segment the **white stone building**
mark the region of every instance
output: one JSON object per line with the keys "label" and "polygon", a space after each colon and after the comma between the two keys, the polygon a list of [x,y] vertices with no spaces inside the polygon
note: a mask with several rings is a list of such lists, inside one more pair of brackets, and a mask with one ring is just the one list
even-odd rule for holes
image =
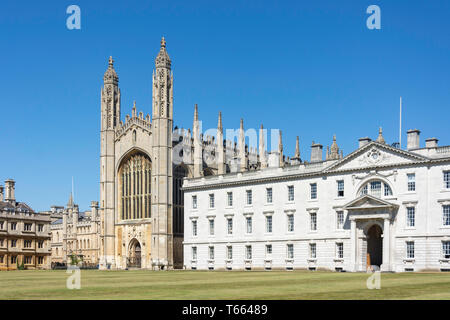
{"label": "white stone building", "polygon": [[[359,139],[359,148],[343,157],[334,139],[330,150],[326,154],[326,160],[322,160],[322,146],[313,142],[310,162],[301,161],[297,139],[296,157],[286,161],[282,153],[281,137],[278,152],[266,154],[262,134],[260,138],[260,150],[254,170],[249,170],[248,158],[237,172],[202,177],[185,178],[183,186],[185,211],[184,218],[184,267],[188,269],[323,269],[341,271],[365,271],[369,265],[377,265],[384,271],[422,271],[427,270],[450,271],[450,146],[438,147],[436,138],[427,139],[425,147],[419,148],[419,130],[409,130],[406,151],[385,143],[381,130],[375,142],[368,138]],[[242,129],[239,141],[244,141]]]}

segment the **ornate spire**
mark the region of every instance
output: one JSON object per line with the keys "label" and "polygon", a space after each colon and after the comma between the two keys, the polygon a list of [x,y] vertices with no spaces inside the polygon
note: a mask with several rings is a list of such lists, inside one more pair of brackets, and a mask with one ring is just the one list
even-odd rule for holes
{"label": "ornate spire", "polygon": [[295,154],[293,158],[290,159],[293,160],[294,160],[296,164],[297,163],[301,162],[300,152],[299,141],[299,136],[297,136],[296,139]]}
{"label": "ornate spire", "polygon": [[379,134],[377,140],[376,138],[376,142],[384,144],[386,143],[384,138],[382,134],[382,127],[380,127],[379,130]]}
{"label": "ornate spire", "polygon": [[266,168],[267,166],[267,161],[265,152],[265,148],[264,133],[263,125],[261,124],[260,130],[259,143],[259,155],[261,166],[261,168]]}
{"label": "ornate spire", "polygon": [[73,196],[72,191],[70,194],[69,200],[67,204],[68,209],[69,208],[73,208],[74,207]]}
{"label": "ornate spire", "polygon": [[283,146],[282,141],[282,132],[283,131],[279,130],[279,141],[278,145],[279,159],[279,166],[282,167],[284,166]]}
{"label": "ornate spire", "polygon": [[336,160],[340,158],[339,152],[339,148],[336,142],[336,136],[334,133],[333,137],[333,141],[330,149],[329,147],[329,150],[327,146],[327,151],[326,160]]}
{"label": "ornate spire", "polygon": [[111,55],[109,58],[108,65],[108,67],[104,75],[104,83],[107,84],[107,83],[112,84],[110,83],[117,85],[118,83],[118,77],[116,72],[114,68],[114,61]]}
{"label": "ornate spire", "polygon": [[170,69],[171,67],[171,61],[169,56],[166,50],[166,42],[164,37],[162,37],[161,41],[161,45],[160,50],[155,60],[155,64],[156,68],[165,68]]}
{"label": "ornate spire", "polygon": [[222,120],[222,116],[221,111],[219,111],[218,122],[218,130],[221,132],[223,132]]}

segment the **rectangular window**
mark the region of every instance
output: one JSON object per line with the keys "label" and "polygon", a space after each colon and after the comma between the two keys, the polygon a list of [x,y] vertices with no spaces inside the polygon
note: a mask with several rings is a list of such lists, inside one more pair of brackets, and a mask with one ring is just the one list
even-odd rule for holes
{"label": "rectangular window", "polygon": [[192,252],[191,250],[192,254],[192,260],[197,260],[197,247],[192,247]]}
{"label": "rectangular window", "polygon": [[30,240],[24,240],[24,247],[27,248],[31,248],[32,245],[32,241]]}
{"label": "rectangular window", "polygon": [[272,188],[266,188],[266,195],[267,203],[272,203],[273,199],[272,194]]}
{"label": "rectangular window", "polygon": [[444,241],[442,242],[442,246],[443,258],[446,259],[450,259],[450,241]]}
{"label": "rectangular window", "polygon": [[343,259],[344,255],[344,250],[343,252],[344,248],[343,243],[336,243],[336,257],[339,259]]}
{"label": "rectangular window", "polygon": [[294,249],[293,244],[287,244],[287,259],[293,259],[294,257]]}
{"label": "rectangular window", "polygon": [[4,262],[4,255],[0,255],[0,264],[3,264]]}
{"label": "rectangular window", "polygon": [[249,234],[253,233],[252,232],[252,217],[246,217],[246,232]]}
{"label": "rectangular window", "polygon": [[289,232],[293,232],[294,230],[294,215],[292,214],[288,214],[287,217],[287,231]]}
{"label": "rectangular window", "polygon": [[233,258],[233,253],[232,246],[227,246],[227,258],[228,260],[232,260]]}
{"label": "rectangular window", "polygon": [[450,205],[444,205],[443,208],[443,225],[446,226],[450,226]]}
{"label": "rectangular window", "polygon": [[44,244],[44,241],[40,240],[39,242],[38,240],[38,248],[43,248]]}
{"label": "rectangular window", "polygon": [[406,244],[406,257],[409,259],[414,259],[415,255],[414,254],[414,241],[407,241]]}
{"label": "rectangular window", "polygon": [[12,241],[11,239],[11,247],[16,247],[17,245],[17,240],[13,239]]}
{"label": "rectangular window", "polygon": [[338,230],[342,230],[344,225],[344,212],[342,211],[337,211],[336,219],[337,223],[336,227]]}
{"label": "rectangular window", "polygon": [[4,240],[2,239],[0,239],[0,247],[3,247],[4,243]]}
{"label": "rectangular window", "polygon": [[344,197],[344,180],[338,180],[337,183],[337,197]]}
{"label": "rectangular window", "polygon": [[316,244],[314,243],[310,243],[309,245],[310,257],[311,259],[315,259],[316,257]]}
{"label": "rectangular window", "polygon": [[209,194],[209,206],[210,208],[214,208],[214,194]]}
{"label": "rectangular window", "polygon": [[214,226],[215,222],[214,219],[209,219],[209,233],[210,235],[214,235]]}
{"label": "rectangular window", "polygon": [[232,218],[228,218],[227,221],[227,234],[231,235],[233,232],[233,220]]}
{"label": "rectangular window", "polygon": [[232,192],[228,192],[227,195],[227,203],[228,207],[232,207],[233,205],[233,194]]}
{"label": "rectangular window", "polygon": [[39,224],[38,227],[38,232],[43,232],[44,228],[44,225],[43,224]]}
{"label": "rectangular window", "polygon": [[197,197],[198,196],[194,195],[192,197],[192,209],[197,209]]}
{"label": "rectangular window", "polygon": [[17,228],[17,223],[15,222],[13,222],[9,225],[11,226],[11,230],[16,230]]}
{"label": "rectangular window", "polygon": [[311,231],[313,231],[317,230],[317,214],[315,213],[310,213],[310,225]]}
{"label": "rectangular window", "polygon": [[392,196],[392,191],[390,187],[386,184],[384,184],[384,196]]}
{"label": "rectangular window", "polygon": [[266,247],[266,257],[270,257],[272,253],[272,245],[270,244],[268,244],[264,247]]}
{"label": "rectangular window", "polygon": [[24,259],[24,263],[27,264],[31,264],[32,262],[32,257],[30,256],[25,256]]}
{"label": "rectangular window", "polygon": [[408,191],[415,191],[415,174],[407,174],[407,178],[408,182],[407,185]]}
{"label": "rectangular window", "polygon": [[17,263],[17,256],[11,256],[11,264],[13,264]]}
{"label": "rectangular window", "polygon": [[246,193],[246,201],[247,205],[251,205],[252,203],[252,190],[247,190]]}
{"label": "rectangular window", "polygon": [[312,183],[311,185],[310,183],[310,187],[311,199],[317,199],[317,185],[316,183]]}
{"label": "rectangular window", "polygon": [[2,221],[0,221],[0,229],[3,229],[4,222]]}
{"label": "rectangular window", "polygon": [[266,216],[266,232],[268,233],[272,233],[272,216]]}
{"label": "rectangular window", "polygon": [[193,236],[197,236],[197,221],[195,220],[193,221],[192,222],[192,234]]}
{"label": "rectangular window", "polygon": [[251,260],[252,258],[252,247],[251,245],[247,245],[246,248],[246,258],[247,260]]}
{"label": "rectangular window", "polygon": [[42,265],[44,262],[44,257],[43,256],[39,256],[38,259],[38,264]]}
{"label": "rectangular window", "polygon": [[288,186],[288,201],[294,201],[294,186]]}
{"label": "rectangular window", "polygon": [[211,246],[209,248],[209,260],[214,260],[214,248],[215,247]]}
{"label": "rectangular window", "polygon": [[370,183],[371,195],[372,195],[379,198],[381,197],[381,181],[373,181],[371,182]]}
{"label": "rectangular window", "polygon": [[450,189],[450,171],[444,171],[443,174],[444,188],[449,189]]}
{"label": "rectangular window", "polygon": [[407,224],[406,222],[407,227],[414,227],[415,225],[415,207],[407,207]]}
{"label": "rectangular window", "polygon": [[24,231],[31,231],[32,229],[32,224],[28,223],[25,223],[24,226]]}

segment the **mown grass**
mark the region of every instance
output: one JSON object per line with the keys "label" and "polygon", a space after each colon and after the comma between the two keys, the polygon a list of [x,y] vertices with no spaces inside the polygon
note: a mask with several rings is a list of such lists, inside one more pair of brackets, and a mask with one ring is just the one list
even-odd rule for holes
{"label": "mown grass", "polygon": [[63,271],[14,271],[0,272],[0,299],[387,299],[450,299],[450,273],[381,273],[381,290],[368,290],[365,283],[369,275],[362,273],[347,273],[296,271],[289,272],[283,271],[258,272],[254,271],[249,272],[191,271],[115,271],[81,270],[81,290],[69,290],[66,286],[66,280],[71,275]]}

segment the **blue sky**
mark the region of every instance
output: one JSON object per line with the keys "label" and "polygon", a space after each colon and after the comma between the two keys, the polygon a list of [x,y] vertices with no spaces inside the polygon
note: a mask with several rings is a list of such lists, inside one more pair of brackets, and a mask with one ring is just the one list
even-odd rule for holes
{"label": "blue sky", "polygon": [[[99,197],[99,162],[100,90],[109,55],[114,57],[122,95],[122,118],[129,112],[135,99],[139,111],[151,112],[151,75],[161,36],[165,35],[174,73],[174,125],[191,128],[194,104],[198,102],[203,128],[216,127],[218,110],[222,110],[224,128],[237,128],[242,116],[246,128],[258,128],[262,122],[266,128],[282,128],[285,153],[292,156],[295,146],[295,137],[299,135],[302,158],[309,160],[311,140],[328,145],[336,133],[338,144],[347,155],[357,147],[358,138],[366,136],[376,139],[379,125],[383,127],[385,139],[390,143],[398,140],[398,97],[403,96],[403,141],[406,142],[406,129],[415,128],[422,130],[421,143],[428,137],[438,137],[440,145],[449,145],[450,67],[450,1],[309,1],[116,1],[10,1],[3,3],[0,13],[0,31],[2,47],[0,52],[1,122],[0,179],[14,178],[16,182],[16,199],[29,203],[35,210],[46,210],[53,204],[67,204],[73,175],[75,184],[75,200],[84,210]],[[71,3],[81,7],[81,30],[68,30],[66,9]],[[371,3],[381,7],[381,30],[368,30],[366,9]]]}

